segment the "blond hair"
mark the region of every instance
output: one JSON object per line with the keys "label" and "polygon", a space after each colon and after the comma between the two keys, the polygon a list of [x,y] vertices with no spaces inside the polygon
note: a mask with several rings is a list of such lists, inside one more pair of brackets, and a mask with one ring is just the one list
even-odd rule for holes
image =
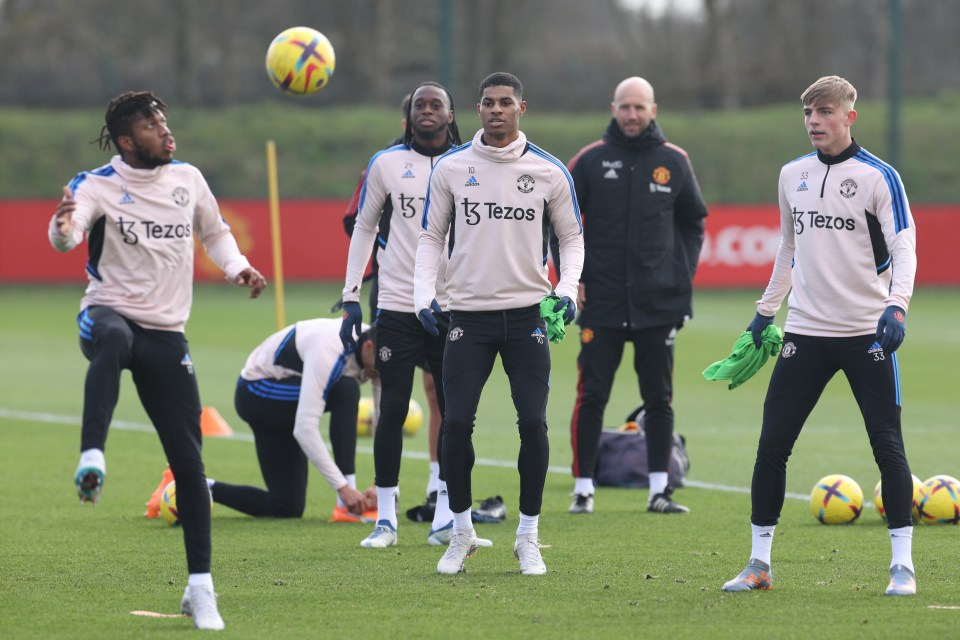
{"label": "blond hair", "polygon": [[852,109],[857,98],[857,90],[850,82],[841,77],[833,75],[821,77],[804,91],[800,98],[802,105],[806,106],[815,102],[824,102],[846,107]]}

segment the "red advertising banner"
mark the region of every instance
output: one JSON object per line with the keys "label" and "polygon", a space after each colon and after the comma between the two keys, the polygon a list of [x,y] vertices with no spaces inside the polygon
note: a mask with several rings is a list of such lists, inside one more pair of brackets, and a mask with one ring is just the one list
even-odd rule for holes
{"label": "red advertising banner", "polygon": [[[768,282],[779,240],[778,208],[775,204],[765,205],[712,205],[707,220],[705,242],[695,283],[699,287],[763,287]],[[86,245],[66,254],[57,253],[47,241],[47,228],[55,206],[53,200],[0,200],[0,283],[85,282]],[[343,278],[349,244],[342,223],[346,200],[283,200],[280,205],[283,268],[285,280],[339,280]],[[918,285],[960,285],[960,270],[952,258],[954,230],[960,221],[959,205],[917,205],[912,208],[918,231]],[[264,200],[242,200],[222,199],[220,203],[223,216],[231,226],[241,249],[254,265],[269,278],[273,278],[273,259],[268,202]],[[197,280],[219,280],[223,275],[198,246],[196,260]]]}

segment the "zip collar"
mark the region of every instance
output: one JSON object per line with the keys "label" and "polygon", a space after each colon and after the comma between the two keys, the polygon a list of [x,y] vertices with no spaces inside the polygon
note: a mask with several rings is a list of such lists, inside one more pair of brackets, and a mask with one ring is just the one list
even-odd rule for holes
{"label": "zip collar", "polygon": [[854,138],[851,143],[844,151],[839,154],[832,156],[824,154],[821,151],[817,150],[817,157],[823,164],[830,165],[839,164],[851,158],[862,149]]}
{"label": "zip collar", "polygon": [[438,147],[426,147],[416,142],[417,141],[412,139],[408,147],[421,155],[432,158],[445,154],[452,146],[448,141]]}

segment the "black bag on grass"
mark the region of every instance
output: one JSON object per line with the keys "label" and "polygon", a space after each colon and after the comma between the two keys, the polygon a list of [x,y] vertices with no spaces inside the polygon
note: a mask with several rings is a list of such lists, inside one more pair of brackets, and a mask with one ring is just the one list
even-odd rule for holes
{"label": "black bag on grass", "polygon": [[[639,488],[649,488],[649,473],[647,459],[647,441],[643,427],[644,412],[642,406],[628,416],[626,425],[617,430],[605,429],[601,435],[594,478],[597,485]],[[675,488],[684,486],[684,480],[690,468],[690,464],[685,448],[685,438],[674,431],[672,449],[668,469],[668,483]]]}

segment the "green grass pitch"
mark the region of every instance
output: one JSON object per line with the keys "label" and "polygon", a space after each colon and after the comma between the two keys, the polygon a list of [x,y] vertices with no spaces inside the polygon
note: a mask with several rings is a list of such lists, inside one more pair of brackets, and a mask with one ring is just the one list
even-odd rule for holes
{"label": "green grass pitch", "polygon": [[[468,573],[454,577],[435,574],[440,549],[426,545],[427,525],[401,520],[399,546],[379,552],[358,547],[368,525],[327,524],[336,496],[313,471],[305,517],[298,521],[254,520],[218,505],[213,512],[214,576],[228,637],[685,638],[954,637],[960,627],[960,527],[916,527],[913,541],[919,591],[915,598],[884,598],[890,547],[883,523],[869,506],[854,526],[828,527],[816,523],[803,499],[821,476],[840,472],[857,479],[868,499],[879,476],[852,396],[842,375],[832,381],[800,438],[790,462],[787,499],[774,547],[774,591],[723,595],[719,586],[742,568],[749,553],[749,486],[769,365],[739,390],[702,380],[701,370],[724,356],[752,316],[758,291],[697,291],[694,318],[678,336],[675,399],[677,430],[687,438],[692,484],[676,495],[693,513],[675,517],[645,514],[646,490],[599,489],[594,516],[570,516],[569,419],[575,395],[577,335],[553,348],[552,392],[548,410],[552,451],[540,529],[548,575],[521,577],[511,551],[517,521],[516,426],[507,381],[498,364],[484,391],[476,431],[475,500],[502,494],[509,510],[505,525],[478,525],[478,532],[496,543],[467,562]],[[82,287],[1,287],[0,292],[0,488],[0,638],[169,637],[193,631],[189,619],[134,617],[136,609],[175,615],[186,579],[181,532],[142,517],[144,503],[160,477],[165,459],[126,374],[107,449],[108,479],[100,507],[78,506],[72,482],[78,452],[81,393],[86,363],[78,349],[75,317]],[[918,290],[908,316],[906,341],[900,353],[906,448],[914,473],[923,479],[939,473],[960,476],[955,439],[957,420],[956,363],[960,361],[960,290]],[[237,433],[233,439],[208,439],[203,450],[209,477],[262,485],[248,430],[231,407],[234,382],[249,350],[277,327],[271,297],[251,302],[241,289],[207,284],[196,288],[194,310],[187,331],[205,405],[215,406]],[[425,431],[406,439],[401,482],[401,509],[422,503],[427,473]],[[339,294],[337,284],[287,285],[287,322],[324,314]],[[607,413],[606,426],[615,427],[639,400],[628,346]],[[372,441],[360,439],[357,471],[361,484],[372,480]],[[424,403],[419,382],[414,396]]]}

